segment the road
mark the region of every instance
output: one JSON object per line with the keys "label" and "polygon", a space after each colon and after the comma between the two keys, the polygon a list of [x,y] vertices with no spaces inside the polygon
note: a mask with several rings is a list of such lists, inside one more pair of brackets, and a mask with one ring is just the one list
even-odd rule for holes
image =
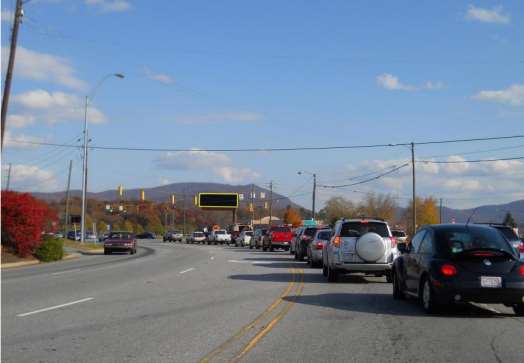
{"label": "road", "polygon": [[235,248],[141,241],[138,255],[84,256],[76,260],[2,271],[2,362],[328,362],[444,362],[523,362],[524,319],[515,317],[508,308],[501,306],[466,306],[445,312],[439,316],[426,316],[414,301],[393,301],[390,286],[383,278],[346,277],[341,283],[326,284],[320,269],[311,269],[282,252],[266,252]]}

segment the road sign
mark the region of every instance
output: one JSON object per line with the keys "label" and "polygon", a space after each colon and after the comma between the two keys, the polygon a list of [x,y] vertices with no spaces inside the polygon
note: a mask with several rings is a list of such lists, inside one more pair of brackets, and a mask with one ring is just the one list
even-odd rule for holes
{"label": "road sign", "polygon": [[197,197],[198,204],[197,202],[198,207],[202,208],[211,209],[234,209],[238,208],[238,202],[239,200],[238,193],[199,193]]}
{"label": "road sign", "polygon": [[314,220],[303,220],[302,225],[305,226],[316,226],[316,221]]}

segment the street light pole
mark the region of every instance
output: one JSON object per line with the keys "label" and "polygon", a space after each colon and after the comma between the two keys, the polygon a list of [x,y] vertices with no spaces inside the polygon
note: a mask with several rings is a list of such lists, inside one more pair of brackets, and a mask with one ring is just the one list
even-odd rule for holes
{"label": "street light pole", "polygon": [[124,78],[124,75],[120,73],[113,73],[105,76],[99,81],[90,94],[85,96],[84,124],[83,127],[84,140],[83,147],[83,159],[82,182],[82,197],[81,220],[81,243],[85,243],[85,222],[87,202],[87,179],[88,157],[88,129],[87,114],[89,102],[91,100],[94,98],[95,94],[98,89],[106,79],[113,76],[121,79]]}

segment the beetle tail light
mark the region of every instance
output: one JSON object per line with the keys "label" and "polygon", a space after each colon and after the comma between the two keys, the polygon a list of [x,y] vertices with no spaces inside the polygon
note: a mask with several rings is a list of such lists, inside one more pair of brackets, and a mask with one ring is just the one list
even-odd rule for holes
{"label": "beetle tail light", "polygon": [[397,247],[397,241],[396,237],[390,237],[391,243],[391,248],[393,248]]}
{"label": "beetle tail light", "polygon": [[520,276],[524,276],[524,265],[521,265],[519,268],[519,272]]}
{"label": "beetle tail light", "polygon": [[321,250],[323,248],[324,244],[322,242],[318,242],[315,244],[315,248],[318,250]]}
{"label": "beetle tail light", "polygon": [[524,253],[524,240],[523,242],[520,242],[519,246],[518,244],[518,249],[520,253]]}
{"label": "beetle tail light", "polygon": [[447,277],[451,277],[456,275],[457,274],[457,270],[455,266],[450,264],[445,264],[441,266],[440,270],[443,275]]}

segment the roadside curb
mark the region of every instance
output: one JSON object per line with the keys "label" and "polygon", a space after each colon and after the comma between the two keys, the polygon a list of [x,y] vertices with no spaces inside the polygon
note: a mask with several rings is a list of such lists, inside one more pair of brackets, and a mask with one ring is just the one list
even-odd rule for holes
{"label": "roadside curb", "polygon": [[26,261],[7,263],[2,263],[0,266],[1,269],[9,269],[13,268],[29,266],[33,265],[49,263],[57,262],[74,259],[81,257],[81,253],[67,253],[69,254],[65,254],[61,260],[49,262],[41,262],[37,259]]}
{"label": "roadside curb", "polygon": [[1,269],[7,269],[19,267],[28,266],[33,265],[40,264],[40,261],[36,259],[35,260],[25,261],[16,262],[6,263],[2,263],[0,266]]}
{"label": "roadside curb", "polygon": [[77,250],[78,253],[84,255],[100,255],[104,253],[104,249],[102,247],[102,249],[84,250]]}

